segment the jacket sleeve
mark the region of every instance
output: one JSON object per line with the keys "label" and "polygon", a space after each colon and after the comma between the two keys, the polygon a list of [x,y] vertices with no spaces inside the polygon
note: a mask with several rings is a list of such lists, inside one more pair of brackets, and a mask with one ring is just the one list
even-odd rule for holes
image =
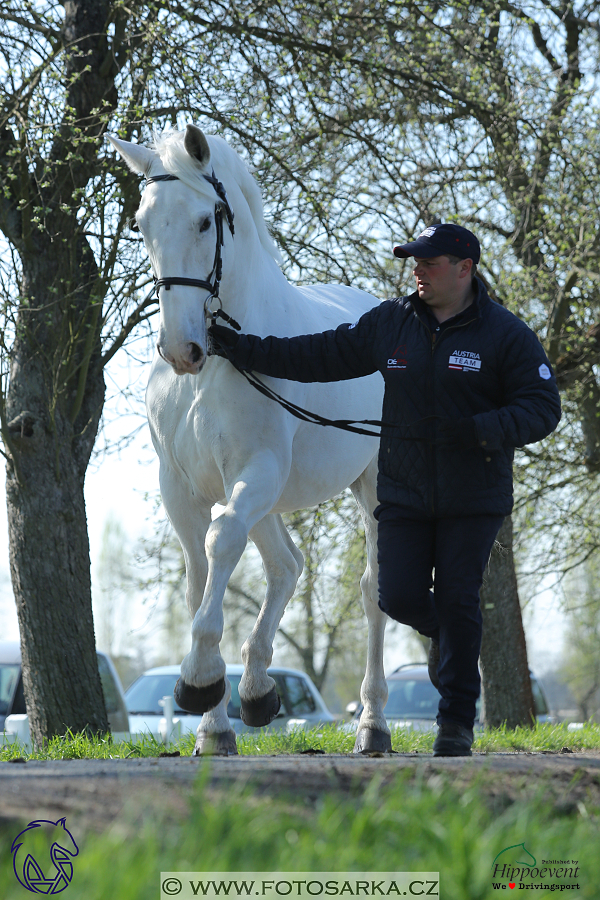
{"label": "jacket sleeve", "polygon": [[501,377],[503,393],[502,403],[499,409],[475,415],[475,424],[480,445],[492,451],[497,450],[501,447],[519,447],[542,440],[556,428],[561,416],[560,399],[555,377],[543,348],[535,333],[520,321],[518,326],[507,334],[508,347],[501,365]]}
{"label": "jacket sleeve", "polygon": [[375,354],[379,305],[368,311],[355,324],[343,324],[334,330],[286,338],[270,336],[263,338],[249,334],[241,335],[234,351],[234,361],[244,369],[279,378],[301,382],[329,382],[362,377],[377,371]]}

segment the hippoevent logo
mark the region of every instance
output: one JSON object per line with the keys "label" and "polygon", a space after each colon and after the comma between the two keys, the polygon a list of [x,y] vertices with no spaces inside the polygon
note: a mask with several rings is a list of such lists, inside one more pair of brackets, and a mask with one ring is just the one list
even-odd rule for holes
{"label": "hippoevent logo", "polygon": [[[66,817],[54,822],[47,820],[38,820],[31,822],[14,840],[11,848],[14,872],[21,885],[30,891],[50,895],[61,893],[71,882],[73,875],[72,858],[78,855],[79,850],[71,833],[66,827]],[[39,835],[46,837],[46,845],[44,849],[40,849]]]}
{"label": "hippoevent logo", "polygon": [[552,891],[579,890],[580,886],[578,882],[580,868],[576,859],[542,859],[540,864],[523,842],[505,848],[497,855],[492,864],[492,889],[497,890],[548,890]]}

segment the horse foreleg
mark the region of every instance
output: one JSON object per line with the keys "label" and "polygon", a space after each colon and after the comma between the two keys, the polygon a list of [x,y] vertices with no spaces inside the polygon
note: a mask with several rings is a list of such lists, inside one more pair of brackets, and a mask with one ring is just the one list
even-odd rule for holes
{"label": "horse foreleg", "polygon": [[242,647],[242,658],[245,668],[239,687],[241,706],[241,717],[245,724],[256,727],[267,725],[275,718],[280,707],[280,702],[273,679],[266,673],[272,659],[274,637],[285,608],[293,593],[303,568],[303,556],[290,537],[279,515],[267,515],[250,531],[250,536],[260,552],[267,580],[267,588],[264,601],[252,632]]}
{"label": "horse foreleg", "polygon": [[166,512],[180,542],[184,558],[187,584],[186,589],[186,600],[192,620],[201,603],[206,584],[208,567],[204,546],[206,533],[211,521],[211,509],[210,505],[198,500],[192,495],[186,482],[170,470],[164,470],[161,466],[160,481],[161,495]]}
{"label": "horse foreleg", "polygon": [[213,709],[223,701],[226,689],[225,671],[226,667],[219,650],[224,625],[223,608],[223,599],[227,583],[246,545],[248,532],[241,521],[227,510],[212,522],[207,530],[205,546],[208,563],[208,575],[203,599],[194,616],[192,627],[192,648],[181,664],[181,676],[175,688],[175,698],[182,708],[197,714],[203,714]]}
{"label": "horse foreleg", "polygon": [[391,751],[391,737],[384,714],[388,693],[383,664],[384,635],[387,618],[378,606],[377,525],[372,513],[376,505],[375,480],[376,464],[374,460],[351,488],[359,506],[365,529],[367,553],[367,566],[361,581],[362,598],[368,625],[368,639],[366,672],[361,687],[361,699],[363,707],[354,748],[355,753],[366,751]]}
{"label": "horse foreleg", "polygon": [[204,713],[216,707],[224,698],[226,687],[225,671],[226,667],[219,650],[224,625],[223,600],[228,581],[245,548],[249,531],[273,506],[280,486],[273,484],[274,479],[264,474],[273,472],[272,460],[256,459],[238,475],[223,513],[210,524],[206,534],[205,549],[208,562],[208,575],[203,600],[194,617],[192,628],[192,648],[182,662],[181,675],[175,690],[176,700],[182,708],[195,713]]}
{"label": "horse foreleg", "polygon": [[[201,604],[207,580],[208,565],[204,547],[206,534],[211,520],[210,505],[198,501],[190,492],[189,485],[169,469],[163,469],[161,473],[161,492],[166,511],[179,539],[184,556],[187,582],[186,599],[192,620]],[[195,755],[232,755],[237,753],[236,736],[227,717],[227,706],[232,691],[227,680],[224,696],[212,711],[205,713],[199,726]],[[175,691],[175,698],[181,708],[186,709],[187,694],[181,695],[179,681]]]}
{"label": "horse foreleg", "polygon": [[227,713],[227,708],[231,695],[231,688],[229,680],[225,678],[226,687],[224,697],[215,708],[205,713],[197,730],[197,737],[193,754],[198,756],[209,755],[220,755],[224,756],[237,755],[237,746],[235,733],[232,729]]}

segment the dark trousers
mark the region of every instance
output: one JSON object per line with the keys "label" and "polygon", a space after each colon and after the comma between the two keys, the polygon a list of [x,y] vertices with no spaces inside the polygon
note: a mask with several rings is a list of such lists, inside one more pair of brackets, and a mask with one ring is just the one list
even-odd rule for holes
{"label": "dark trousers", "polygon": [[437,722],[454,721],[471,729],[475,716],[475,707],[480,691],[480,678],[478,664],[482,633],[482,619],[479,602],[479,592],[493,543],[503,521],[503,516],[476,516],[436,519],[411,519],[406,516],[406,511],[391,505],[381,505],[375,512],[378,522],[379,607],[393,619],[412,627],[422,634],[440,641],[440,662],[438,670],[441,697]]}

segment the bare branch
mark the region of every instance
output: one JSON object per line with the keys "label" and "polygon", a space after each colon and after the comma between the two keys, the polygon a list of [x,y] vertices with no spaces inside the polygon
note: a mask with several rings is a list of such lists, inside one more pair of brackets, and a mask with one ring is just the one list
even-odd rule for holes
{"label": "bare branch", "polygon": [[[128,317],[117,337],[107,351],[105,351],[101,358],[101,364],[104,368],[115,354],[124,344],[135,327],[141,322],[155,315],[158,310],[158,302],[154,287],[146,297],[134,310]],[[157,307],[144,316],[144,312],[154,306]]]}

